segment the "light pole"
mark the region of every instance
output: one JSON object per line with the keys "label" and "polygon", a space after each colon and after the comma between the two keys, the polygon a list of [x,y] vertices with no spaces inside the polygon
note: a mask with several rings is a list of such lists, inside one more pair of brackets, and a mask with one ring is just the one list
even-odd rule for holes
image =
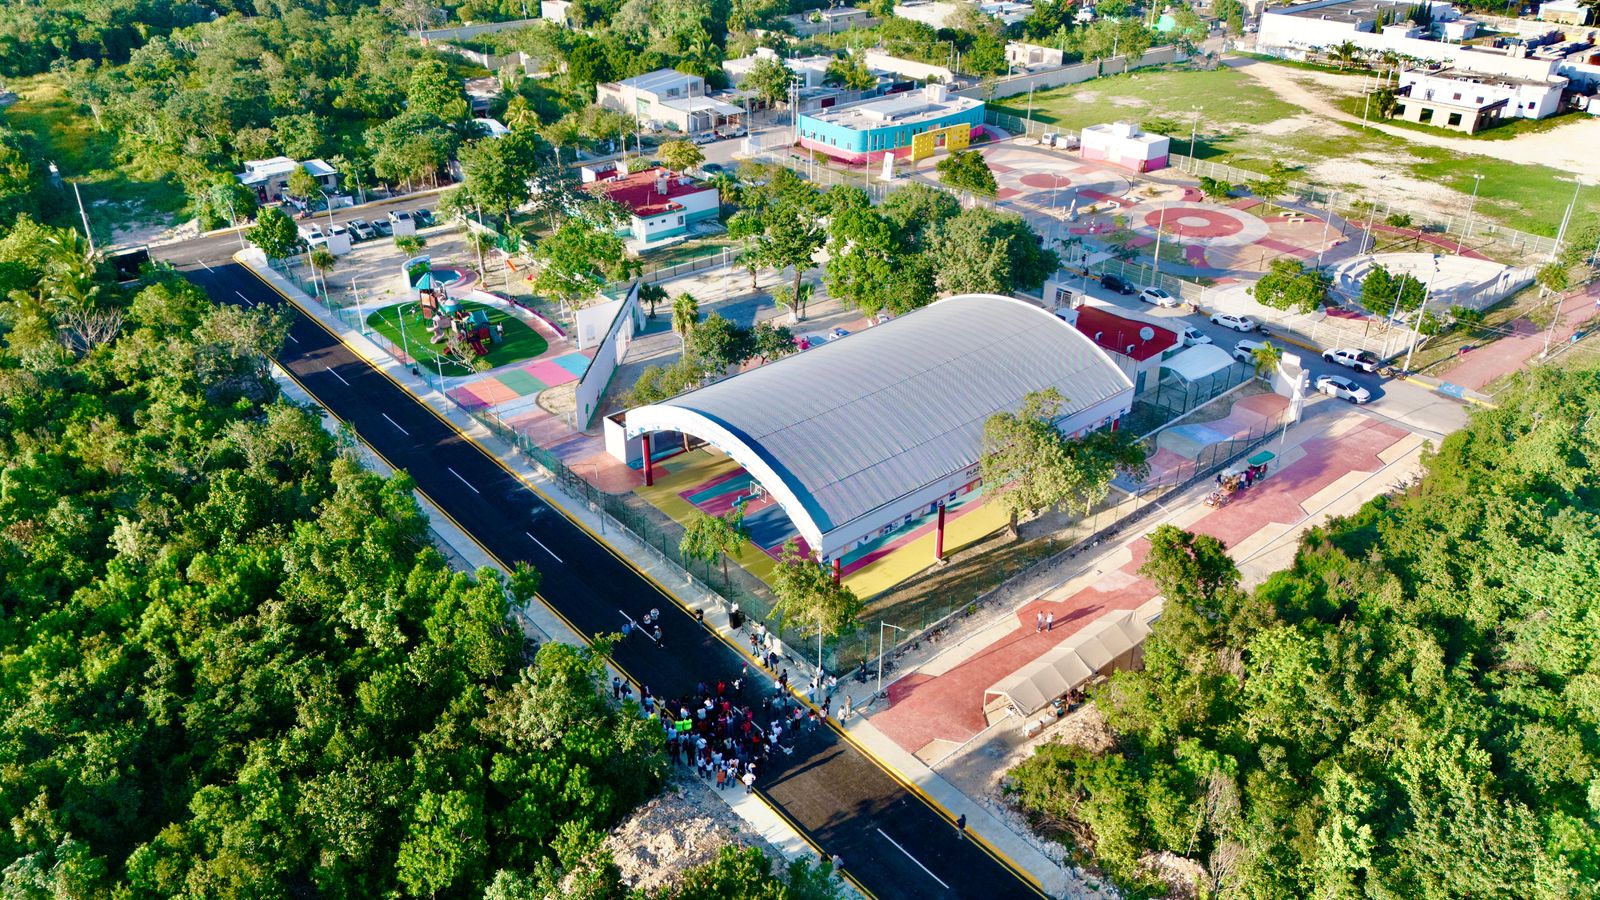
{"label": "light pole", "polygon": [[1154,252],[1154,276],[1151,286],[1159,289],[1160,267],[1160,254],[1164,230],[1165,208],[1157,211],[1157,240]]}
{"label": "light pole", "polygon": [[231,195],[231,191],[224,194],[228,205],[230,216],[230,221],[233,226],[242,251],[248,248],[243,237],[242,229],[238,221]]}
{"label": "light pole", "polygon": [[81,197],[81,192],[77,182],[73,182],[74,191],[88,245],[89,252],[91,255],[95,252],[94,240],[89,224],[84,206]]}
{"label": "light pole", "polygon": [[1191,131],[1191,138],[1189,148],[1189,155],[1191,162],[1191,172],[1195,167],[1195,148],[1199,115],[1203,108],[1201,105],[1194,107],[1194,116]]}
{"label": "light pole", "polygon": [[1411,343],[1406,356],[1405,362],[1401,368],[1410,371],[1410,364],[1420,336],[1420,327],[1426,315],[1428,302],[1430,297],[1432,285],[1439,271],[1439,255],[1433,254],[1433,270],[1424,289],[1424,295],[1416,315]]}
{"label": "light pole", "polygon": [[[361,302],[358,286],[360,275],[352,277],[351,290],[355,298],[358,316],[359,328],[362,334],[367,334],[366,322]],[[402,333],[404,333],[404,324],[402,315]]]}
{"label": "light pole", "polygon": [[1464,241],[1469,237],[1472,224],[1472,216],[1476,198],[1483,178],[1482,174],[1472,173],[1471,177],[1475,180],[1474,187],[1466,214],[1466,222],[1463,233],[1458,241],[1456,256],[1462,255]]}
{"label": "light pole", "polygon": [[883,693],[883,666],[885,653],[884,650],[884,628],[891,628],[899,632],[904,632],[903,628],[891,624],[880,620],[880,648],[877,679],[877,687],[874,694],[875,698]]}
{"label": "light pole", "polygon": [[[1571,179],[1575,186],[1573,197],[1569,202],[1552,248],[1549,260],[1551,264],[1555,262],[1564,240],[1565,234],[1575,207],[1582,184],[1577,178]],[[1566,181],[1567,179],[1556,178],[1560,181]]]}

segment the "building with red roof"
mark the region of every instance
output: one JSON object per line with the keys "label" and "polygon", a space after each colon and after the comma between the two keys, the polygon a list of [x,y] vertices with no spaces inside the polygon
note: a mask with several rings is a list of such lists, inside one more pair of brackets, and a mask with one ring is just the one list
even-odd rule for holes
{"label": "building with red roof", "polygon": [[1082,333],[1107,352],[1134,384],[1136,394],[1146,389],[1146,373],[1158,373],[1148,380],[1151,388],[1159,381],[1159,370],[1162,362],[1182,349],[1180,336],[1175,331],[1143,320],[1119,314],[1104,306],[1084,305],[1073,309],[1059,310],[1057,314],[1068,320]]}
{"label": "building with red roof", "polygon": [[630,214],[629,226],[623,230],[644,245],[687,233],[694,222],[716,218],[720,209],[720,195],[716,188],[694,180],[686,175],[669,173],[665,168],[649,168],[630,173],[612,168],[600,169],[585,167],[583,171],[584,190],[592,195],[609,199],[627,209]]}

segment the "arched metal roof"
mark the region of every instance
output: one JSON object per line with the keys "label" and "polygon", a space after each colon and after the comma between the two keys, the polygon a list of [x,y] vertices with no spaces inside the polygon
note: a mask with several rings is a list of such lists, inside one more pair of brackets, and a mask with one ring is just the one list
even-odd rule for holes
{"label": "arched metal roof", "polygon": [[1132,383],[1107,354],[1072,326],[1038,306],[1003,296],[973,294],[950,297],[894,320],[658,404],[633,409],[626,413],[626,435],[668,431],[690,434],[731,455],[774,496],[813,549],[824,549],[825,536],[906,499],[918,490],[971,468],[980,459],[984,421],[997,411],[1017,409],[1026,394],[1054,386],[1066,400],[1061,413],[1065,419],[1131,396]]}

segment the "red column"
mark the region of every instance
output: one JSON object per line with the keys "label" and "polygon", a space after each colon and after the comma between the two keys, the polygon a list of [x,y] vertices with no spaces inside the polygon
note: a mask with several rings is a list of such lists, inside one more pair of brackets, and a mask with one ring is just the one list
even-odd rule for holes
{"label": "red column", "polygon": [[936,560],[942,562],[943,560],[943,551],[946,515],[946,505],[941,501],[938,506],[935,546],[935,552]]}
{"label": "red column", "polygon": [[1114,418],[1111,424],[1110,429],[1111,432],[1116,432],[1118,425],[1118,419]]}
{"label": "red column", "polygon": [[835,585],[839,585],[841,578],[841,562],[838,558],[832,561],[832,569],[833,581]]}
{"label": "red column", "polygon": [[646,486],[653,486],[653,468],[650,435],[647,433],[641,436],[643,452],[643,468]]}

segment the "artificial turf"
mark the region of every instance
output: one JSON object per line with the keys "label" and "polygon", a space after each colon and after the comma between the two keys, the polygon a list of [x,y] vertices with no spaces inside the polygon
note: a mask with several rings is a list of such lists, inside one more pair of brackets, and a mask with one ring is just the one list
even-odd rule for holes
{"label": "artificial turf", "polygon": [[[416,302],[381,309],[368,316],[367,323],[397,348],[407,349],[417,361],[447,376],[468,374],[468,370],[453,360],[441,359],[442,343],[432,343],[430,327],[418,317]],[[487,312],[491,325],[502,325],[505,337],[499,344],[490,344],[486,359],[492,368],[537,357],[548,349],[548,343],[542,335],[505,310],[465,300],[460,307],[468,312],[481,309]],[[399,320],[402,308],[405,312],[405,334],[403,338]]]}

